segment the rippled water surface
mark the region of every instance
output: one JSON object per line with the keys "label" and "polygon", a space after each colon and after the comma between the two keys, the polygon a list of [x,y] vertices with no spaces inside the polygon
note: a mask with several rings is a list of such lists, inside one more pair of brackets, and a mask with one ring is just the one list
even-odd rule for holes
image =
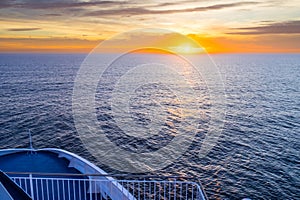
{"label": "rippled water surface", "polygon": [[[198,80],[199,84],[191,84],[196,94],[200,112],[199,130],[192,144],[184,154],[172,164],[154,173],[165,175],[182,175],[199,177],[209,197],[213,199],[240,199],[246,197],[254,199],[299,199],[300,173],[300,54],[288,55],[216,55],[212,56],[222,75],[226,94],[226,117],[224,121],[224,129],[217,144],[207,156],[200,159],[198,155],[202,141],[206,134],[210,117],[211,101],[208,90],[204,80]],[[12,54],[1,54],[0,59],[0,100],[0,148],[28,147],[27,129],[31,129],[35,148],[54,147],[65,149],[78,154],[92,161],[109,172],[115,172],[110,167],[105,165],[90,154],[82,143],[75,127],[72,112],[72,97],[74,82],[76,75],[85,55]],[[135,89],[136,95],[129,99],[131,117],[137,125],[146,127],[157,117],[164,127],[160,133],[144,139],[139,139],[122,132],[114,122],[109,101],[114,85],[132,63],[139,63],[141,58],[124,60],[117,62],[111,71],[107,70],[99,81],[95,97],[96,101],[97,119],[106,136],[127,151],[138,152],[149,152],[154,151],[168,144],[176,135],[176,131],[182,124],[182,109],[173,90],[160,83],[146,84]],[[149,109],[158,109],[164,107],[167,114],[163,117],[149,114]],[[194,75],[187,75],[193,83]]]}

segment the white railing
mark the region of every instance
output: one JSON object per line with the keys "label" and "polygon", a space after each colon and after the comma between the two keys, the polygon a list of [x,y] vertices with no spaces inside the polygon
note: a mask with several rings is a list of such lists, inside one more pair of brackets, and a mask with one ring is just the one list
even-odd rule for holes
{"label": "white railing", "polygon": [[146,200],[152,199],[157,200],[179,200],[183,199],[194,200],[206,200],[205,196],[199,184],[194,182],[174,180],[120,180],[113,180],[93,179],[89,178],[83,179],[83,177],[68,178],[58,177],[53,178],[47,177],[34,177],[30,175],[26,177],[21,176],[19,177],[11,177],[13,181],[17,184],[34,200],[94,200],[111,199],[109,196],[110,188],[118,182],[124,189],[123,196],[120,196],[116,199],[125,200],[129,199]]}

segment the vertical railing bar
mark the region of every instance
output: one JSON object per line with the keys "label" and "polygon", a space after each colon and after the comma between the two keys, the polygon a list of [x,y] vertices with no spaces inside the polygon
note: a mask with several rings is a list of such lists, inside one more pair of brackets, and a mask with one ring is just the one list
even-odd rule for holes
{"label": "vertical railing bar", "polygon": [[90,192],[92,195],[91,197],[93,198],[93,189],[94,185],[93,187],[95,181],[93,180],[95,179],[91,179],[91,183]]}
{"label": "vertical railing bar", "polygon": [[[102,194],[103,190],[101,186],[100,191],[100,199],[102,200],[104,198],[104,194]],[[100,183],[103,184],[103,181],[100,180]]]}
{"label": "vertical railing bar", "polygon": [[176,188],[177,190],[176,185],[176,180],[175,178],[173,185],[174,183],[174,200],[176,200],[176,195],[177,191]]}
{"label": "vertical railing bar", "polygon": [[83,180],[79,179],[78,182],[79,198],[79,200],[81,200],[81,181]]}
{"label": "vertical railing bar", "polygon": [[92,181],[90,177],[89,181],[90,185],[89,186],[89,191],[90,195],[88,196],[90,196],[90,200],[92,200]]}
{"label": "vertical railing bar", "polygon": [[[100,189],[100,195],[99,193],[100,199],[101,200],[103,199],[102,191],[103,193],[103,187],[101,185],[100,187],[99,191]],[[103,183],[100,179],[98,184],[102,185]]]}
{"label": "vertical railing bar", "polygon": [[136,183],[132,182],[132,190],[133,190],[132,194],[134,197],[135,191],[135,184]]}
{"label": "vertical railing bar", "polygon": [[170,181],[168,181],[169,187],[168,186],[169,192],[169,200],[171,200],[171,185]]}
{"label": "vertical railing bar", "polygon": [[96,184],[96,180],[93,180],[94,184],[94,192],[93,190],[95,198],[97,200],[96,197],[97,199],[97,193]]}
{"label": "vertical railing bar", "polygon": [[96,200],[98,200],[98,187],[96,186],[98,186],[97,182],[99,181],[96,181],[95,186],[95,190]]}
{"label": "vertical railing bar", "polygon": [[180,184],[180,199],[182,199],[182,181]]}
{"label": "vertical railing bar", "polygon": [[75,180],[73,178],[72,182],[73,188],[73,200],[76,200],[76,194],[75,191],[76,193],[75,188]]}
{"label": "vertical railing bar", "polygon": [[140,181],[138,183],[138,189],[139,187],[138,192],[138,200],[142,200],[141,199],[140,195],[141,197],[141,192]]}
{"label": "vertical railing bar", "polygon": [[25,185],[25,190],[28,195],[29,193],[27,185],[27,181],[24,177]]}
{"label": "vertical railing bar", "polygon": [[95,194],[96,190],[95,192],[96,188],[95,190],[96,186],[95,188],[96,180],[94,179],[91,181],[93,182],[92,187],[92,198],[95,199],[96,197],[95,198]]}
{"label": "vertical railing bar", "polygon": [[27,182],[26,184],[27,180],[24,178],[20,179],[22,178],[19,179],[21,183],[21,180],[24,184],[24,186],[22,187],[24,187],[27,194],[29,194],[28,191],[27,186]]}
{"label": "vertical railing bar", "polygon": [[39,193],[38,190],[39,192],[38,185],[38,179],[35,179],[36,185],[36,198],[39,200],[40,199],[39,197]]}
{"label": "vertical railing bar", "polygon": [[127,197],[129,194],[130,186],[128,181],[126,181],[127,183],[126,182],[127,193]]}
{"label": "vertical railing bar", "polygon": [[42,200],[44,200],[44,183],[43,185],[44,181],[41,177],[41,190],[42,196]]}
{"label": "vertical railing bar", "polygon": [[148,184],[149,184],[148,188],[149,186],[149,200],[151,200],[151,195],[152,197],[151,192],[151,182],[149,180]]}
{"label": "vertical railing bar", "polygon": [[62,181],[62,185],[63,191],[62,189],[63,193],[63,200],[65,200],[65,195],[66,197],[65,190],[65,183],[64,185],[65,180]]}
{"label": "vertical railing bar", "polygon": [[145,178],[143,182],[144,189],[143,194],[144,192],[144,200],[146,200],[146,187]]}
{"label": "vertical railing bar", "polygon": [[158,186],[159,192],[159,200],[161,200],[161,183],[158,183],[159,187]]}
{"label": "vertical railing bar", "polygon": [[96,180],[94,180],[94,188],[95,200],[97,200],[97,187]]}
{"label": "vertical railing bar", "polygon": [[68,178],[67,182],[68,190],[68,199],[71,200],[72,200],[71,197],[70,184],[70,180]]}
{"label": "vertical railing bar", "polygon": [[156,200],[156,183],[157,182],[153,181],[154,189],[153,194],[154,192],[154,200]]}
{"label": "vertical railing bar", "polygon": [[58,200],[60,200],[60,192],[59,183],[59,179],[55,180],[57,181],[57,194]]}
{"label": "vertical railing bar", "polygon": [[163,184],[164,182],[164,200],[166,199],[166,182],[164,180]]}
{"label": "vertical railing bar", "polygon": [[54,195],[54,180],[55,179],[51,178],[51,182],[52,194],[52,199],[55,200]]}
{"label": "vertical railing bar", "polygon": [[30,182],[30,184],[31,196],[33,200],[36,198],[34,198],[33,185],[32,178],[32,174],[29,174]]}
{"label": "vertical railing bar", "polygon": [[188,183],[184,184],[186,185],[186,200],[188,197]]}
{"label": "vertical railing bar", "polygon": [[194,188],[192,184],[192,199],[194,199]]}
{"label": "vertical railing bar", "polygon": [[47,191],[46,194],[47,192],[47,200],[49,200],[50,196],[49,198],[49,184],[47,179],[45,179],[46,183],[46,187]]}
{"label": "vertical railing bar", "polygon": [[86,189],[87,191],[86,186],[86,181],[88,180],[84,180],[84,196],[85,200],[87,200],[87,192]]}

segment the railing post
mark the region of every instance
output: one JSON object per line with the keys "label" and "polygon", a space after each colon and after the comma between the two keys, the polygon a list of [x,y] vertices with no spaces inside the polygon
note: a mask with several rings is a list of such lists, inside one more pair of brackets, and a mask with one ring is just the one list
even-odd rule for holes
{"label": "railing post", "polygon": [[89,185],[90,191],[90,199],[92,199],[92,183],[91,178],[89,178],[89,182],[90,186]]}
{"label": "railing post", "polygon": [[30,184],[31,196],[33,200],[34,200],[34,194],[33,187],[33,183],[32,174],[29,174]]}

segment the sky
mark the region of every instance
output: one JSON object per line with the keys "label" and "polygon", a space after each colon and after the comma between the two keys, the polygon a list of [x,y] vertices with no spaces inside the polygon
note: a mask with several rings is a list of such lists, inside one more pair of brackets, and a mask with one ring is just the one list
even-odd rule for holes
{"label": "sky", "polygon": [[0,0],[0,52],[38,52],[71,53],[75,52],[87,53],[101,42],[123,32],[140,28],[159,28],[179,32],[196,41],[210,53],[300,53],[300,0],[294,0],[188,0],[175,0],[169,1],[159,0],[60,0]]}

